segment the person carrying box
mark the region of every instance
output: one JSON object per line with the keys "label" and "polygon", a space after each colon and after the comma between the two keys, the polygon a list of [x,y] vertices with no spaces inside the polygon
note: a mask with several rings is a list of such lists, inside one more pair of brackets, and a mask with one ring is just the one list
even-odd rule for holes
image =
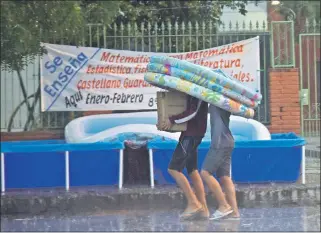
{"label": "person carrying box", "polygon": [[[185,210],[180,216],[182,220],[192,219],[198,217],[209,218],[209,211],[207,207],[203,182],[198,171],[197,162],[198,158],[197,151],[200,144],[205,134],[207,126],[208,103],[191,96],[187,96],[187,107],[185,111],[179,114],[170,117],[162,124],[161,128],[164,130],[169,130],[175,124],[179,124],[187,122],[187,129],[181,133],[177,146],[172,156],[168,169],[168,171],[175,180],[178,185],[183,191],[187,199],[187,206]],[[186,177],[182,172],[185,167],[192,181],[195,191],[195,195]]]}

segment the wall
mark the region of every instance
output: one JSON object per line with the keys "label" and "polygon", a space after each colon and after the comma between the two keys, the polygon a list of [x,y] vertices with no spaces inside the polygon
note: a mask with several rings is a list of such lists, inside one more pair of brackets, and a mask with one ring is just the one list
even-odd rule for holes
{"label": "wall", "polygon": [[83,116],[97,115],[102,114],[110,114],[113,112],[111,111],[85,111],[87,112],[83,112]]}
{"label": "wall", "polygon": [[49,131],[39,131],[19,132],[9,132],[11,133],[5,132],[1,132],[1,141],[16,141],[35,140],[47,140],[60,139],[64,139],[64,130],[53,130]]}
{"label": "wall", "polygon": [[300,135],[300,111],[299,88],[299,70],[296,68],[292,68],[290,69],[270,69],[270,95],[269,102],[270,100],[271,120],[271,125],[268,127],[271,133],[293,132]]}
{"label": "wall", "polygon": [[286,20],[285,17],[278,12],[279,6],[273,6],[269,3],[267,3],[267,7],[268,19],[269,22],[274,21],[284,21]]}

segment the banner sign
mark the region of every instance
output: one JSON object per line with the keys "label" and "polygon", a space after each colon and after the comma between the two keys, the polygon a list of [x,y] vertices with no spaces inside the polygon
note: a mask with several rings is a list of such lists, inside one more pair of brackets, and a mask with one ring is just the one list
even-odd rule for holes
{"label": "banner sign", "polygon": [[42,111],[77,111],[132,110],[149,110],[156,109],[156,92],[162,89],[152,86],[144,81],[144,74],[151,55],[160,55],[173,57],[191,62],[214,69],[221,69],[231,76],[239,80],[254,90],[260,91],[260,76],[259,37],[249,39],[218,47],[203,50],[181,53],[163,53],[141,52],[72,46],[42,43],[47,51],[43,56],[41,60],[41,107]]}

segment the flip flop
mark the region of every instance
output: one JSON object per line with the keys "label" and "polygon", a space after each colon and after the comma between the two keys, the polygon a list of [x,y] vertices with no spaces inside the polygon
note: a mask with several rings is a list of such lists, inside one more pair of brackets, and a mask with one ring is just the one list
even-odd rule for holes
{"label": "flip flop", "polygon": [[200,213],[200,217],[199,215],[200,220],[208,220],[210,216],[208,211],[206,215],[205,213],[205,209],[203,206],[203,209]]}
{"label": "flip flop", "polygon": [[200,214],[200,218],[199,216],[200,220],[208,220],[210,216],[208,215],[206,216],[202,214]]}
{"label": "flip flop", "polygon": [[186,220],[196,217],[199,213],[200,215],[200,213],[203,209],[203,207],[201,207],[193,211],[184,213],[180,215],[180,219],[182,220]]}
{"label": "flip flop", "polygon": [[209,219],[212,220],[220,219],[226,216],[227,216],[233,212],[233,210],[231,209],[227,210],[226,212],[222,212],[218,210],[217,209],[214,213]]}
{"label": "flip flop", "polygon": [[228,217],[227,220],[234,220],[237,221],[235,220],[240,220],[240,217]]}

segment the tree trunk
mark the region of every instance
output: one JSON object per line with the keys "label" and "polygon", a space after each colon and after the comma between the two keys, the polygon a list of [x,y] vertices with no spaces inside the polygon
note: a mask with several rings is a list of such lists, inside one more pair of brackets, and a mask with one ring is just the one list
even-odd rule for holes
{"label": "tree trunk", "polygon": [[[7,132],[11,132],[11,130],[13,123],[15,115],[16,115],[21,107],[22,106],[25,104],[25,100],[23,100],[14,110],[10,117],[7,130],[9,131]],[[28,95],[28,99],[35,98],[36,93],[33,94],[29,96]]]}
{"label": "tree trunk", "polygon": [[[15,69],[18,75],[20,85],[25,102],[27,106],[28,112],[28,119],[30,116],[30,119],[34,121],[35,120],[33,114],[33,110],[28,100],[27,92],[24,85],[22,77],[20,70],[21,69],[17,66],[19,65],[15,65]],[[24,127],[24,131],[26,131],[26,127]]]}
{"label": "tree trunk", "polygon": [[[30,117],[33,117],[33,114],[29,114],[27,121],[24,128],[24,131],[27,131],[30,124],[30,128],[32,128],[35,122],[35,121],[34,117],[33,119]],[[32,109],[32,113],[34,113],[34,110],[40,96],[40,83],[37,90],[37,93],[36,91],[34,99],[31,109]]]}

